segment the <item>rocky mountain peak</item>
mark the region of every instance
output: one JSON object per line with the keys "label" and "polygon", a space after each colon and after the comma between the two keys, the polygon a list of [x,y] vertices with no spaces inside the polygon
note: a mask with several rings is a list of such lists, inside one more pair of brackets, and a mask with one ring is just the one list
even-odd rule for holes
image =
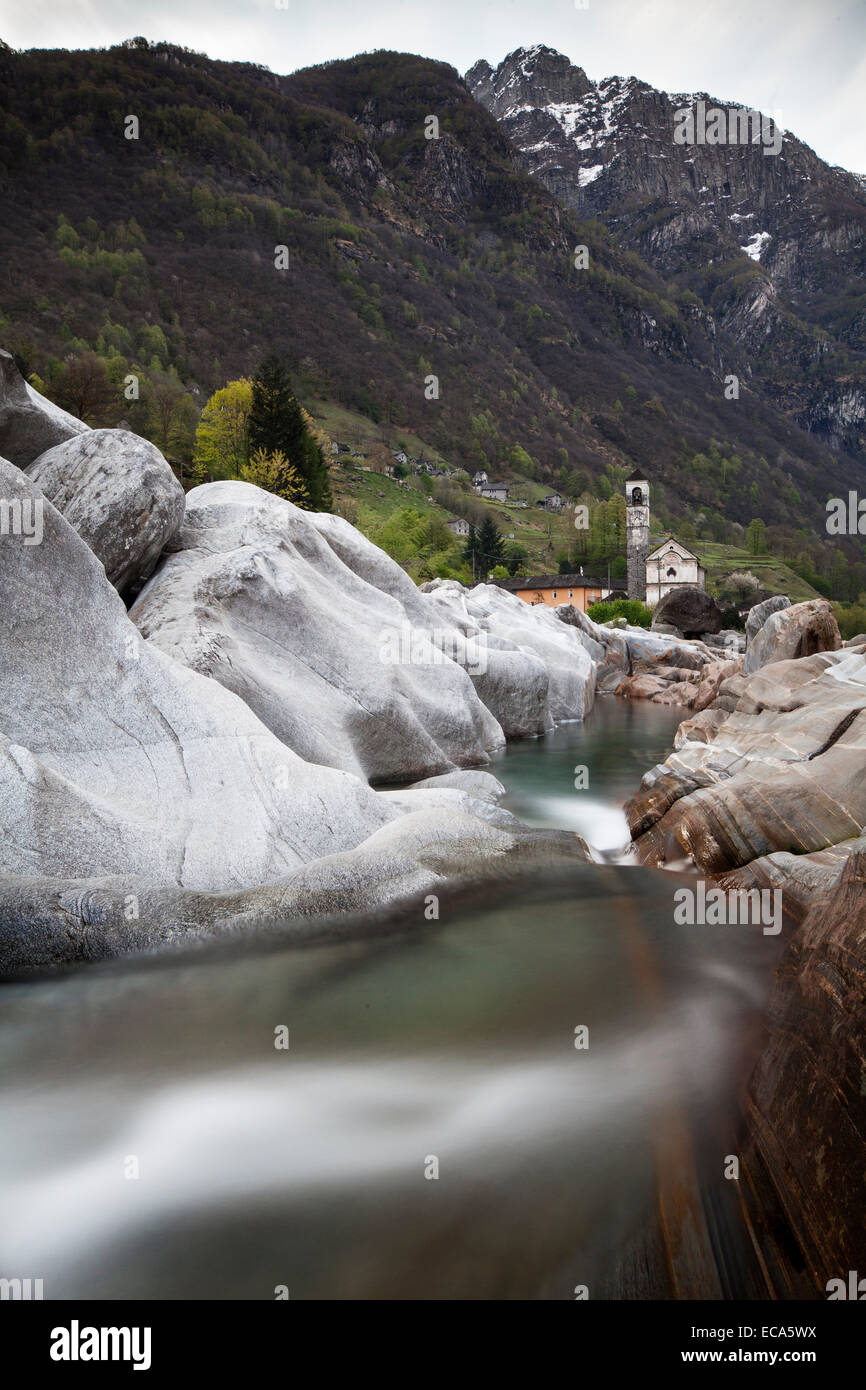
{"label": "rocky mountain peak", "polygon": [[540,44],[529,48],[521,47],[508,54],[495,70],[483,60],[470,69],[465,79],[475,97],[499,119],[526,109],[546,106],[552,103],[574,103],[593,89],[593,85],[584,71],[555,49]]}
{"label": "rocky mountain peak", "polygon": [[[541,45],[509,54],[497,68],[478,62],[465,79],[476,100],[494,115],[531,172],[567,207],[605,222],[619,243],[704,300],[723,326],[756,360],[779,404],[828,442],[866,457],[866,297],[862,289],[866,260],[866,191],[862,177],[829,166],[791,132],[782,132],[741,105],[722,102],[705,93],[666,93],[633,76],[593,81],[564,55]],[[680,138],[684,108],[696,123],[713,110],[725,116],[724,139]],[[852,367],[857,405],[853,426],[841,418],[838,402],[842,380],[849,392]],[[821,378],[791,385],[802,364],[821,359]],[[776,386],[781,376],[788,381],[780,399]],[[750,139],[739,135],[739,118]]]}

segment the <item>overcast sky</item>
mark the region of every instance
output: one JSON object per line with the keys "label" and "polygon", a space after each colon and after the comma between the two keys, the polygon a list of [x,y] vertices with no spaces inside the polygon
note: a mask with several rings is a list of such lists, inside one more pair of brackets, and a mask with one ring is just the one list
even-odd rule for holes
{"label": "overcast sky", "polygon": [[14,47],[100,47],[137,34],[185,45],[219,58],[262,62],[281,74],[314,63],[381,47],[409,51],[448,61],[463,72],[480,56],[495,64],[516,47],[544,43],[565,53],[593,78],[634,74],[668,91],[705,90],[721,101],[738,101],[773,115],[826,159],[866,175],[866,0],[590,0],[582,10],[573,0],[0,0],[0,37]]}

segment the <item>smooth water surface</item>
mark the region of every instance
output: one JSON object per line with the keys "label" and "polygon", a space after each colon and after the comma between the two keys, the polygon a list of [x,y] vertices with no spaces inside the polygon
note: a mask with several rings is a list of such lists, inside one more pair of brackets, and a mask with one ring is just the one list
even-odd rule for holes
{"label": "smooth water surface", "polygon": [[[579,1285],[595,1297],[754,1295],[754,1273],[722,1170],[737,1124],[737,1097],[756,1039],[774,945],[752,928],[677,928],[671,912],[678,876],[632,867],[580,863],[565,872],[505,883],[431,923],[416,909],[390,935],[301,948],[277,939],[107,966],[3,989],[0,1047],[4,1085],[0,1156],[0,1276],[44,1279],[45,1297],[273,1299],[284,1287],[292,1298],[573,1298]],[[618,845],[618,804],[669,745],[675,720],[612,700],[600,701],[590,721],[511,748],[492,768],[510,787],[509,805],[530,820],[577,828],[603,850]],[[569,768],[588,764],[591,794],[569,790]],[[671,1245],[681,1222],[692,1232],[686,1252]],[[289,1029],[289,1049],[273,1046],[280,1027]]]}

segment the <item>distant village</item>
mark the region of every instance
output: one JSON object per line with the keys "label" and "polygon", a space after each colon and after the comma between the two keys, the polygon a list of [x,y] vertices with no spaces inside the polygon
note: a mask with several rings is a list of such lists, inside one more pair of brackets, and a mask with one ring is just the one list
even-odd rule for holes
{"label": "distant village", "polygon": [[[635,598],[653,608],[672,590],[690,588],[706,590],[706,573],[697,556],[669,531],[650,542],[650,486],[643,471],[637,470],[626,480],[627,582],[624,587],[584,575],[582,567],[577,574],[519,576],[491,581],[513,592],[530,605],[541,604],[554,606],[565,601],[584,612],[594,603],[611,598]],[[467,478],[466,471],[440,467],[423,458],[414,458],[404,449],[383,449],[375,464],[368,464],[364,452],[345,443],[332,443],[332,455],[348,455],[356,466],[367,472],[379,472],[400,481],[411,473],[436,479]],[[491,479],[485,470],[476,470],[470,477],[475,495],[510,508],[528,508],[530,503],[516,491],[526,492],[526,485]],[[534,507],[556,515],[575,505],[553,490],[536,499]],[[469,537],[471,521],[460,516],[448,519],[445,524],[456,537]]]}
{"label": "distant village", "polygon": [[[390,460],[379,467],[365,462],[368,456],[356,447],[344,442],[334,442],[331,447],[333,456],[348,456],[362,471],[383,472],[385,476],[400,479],[410,473],[429,476],[433,479],[454,479],[460,471],[438,466],[423,458],[415,458],[402,449],[390,450]],[[472,486],[476,494],[482,498],[518,509],[527,509],[530,505],[526,498],[513,495],[514,486],[502,481],[491,480],[485,470],[478,470],[472,476]],[[559,492],[553,491],[534,502],[537,508],[559,515],[568,504]],[[469,536],[470,521],[456,516],[445,523],[455,536]]]}

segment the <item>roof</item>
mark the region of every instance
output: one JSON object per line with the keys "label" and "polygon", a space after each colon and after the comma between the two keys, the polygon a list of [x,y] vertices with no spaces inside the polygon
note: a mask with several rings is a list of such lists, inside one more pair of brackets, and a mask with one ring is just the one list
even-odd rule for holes
{"label": "roof", "polygon": [[501,579],[490,582],[510,590],[582,588],[603,588],[602,580],[578,574],[558,574],[556,575],[528,576],[518,576],[507,580]]}
{"label": "roof", "polygon": [[686,555],[698,562],[698,567],[703,568],[697,556],[689,548],[685,543],[680,542],[672,533],[667,535],[651,549],[647,557],[647,561],[656,558],[658,552],[662,550],[672,542],[686,552]]}
{"label": "roof", "polygon": [[629,483],[640,481],[648,481],[646,474],[637,468],[625,481]]}

